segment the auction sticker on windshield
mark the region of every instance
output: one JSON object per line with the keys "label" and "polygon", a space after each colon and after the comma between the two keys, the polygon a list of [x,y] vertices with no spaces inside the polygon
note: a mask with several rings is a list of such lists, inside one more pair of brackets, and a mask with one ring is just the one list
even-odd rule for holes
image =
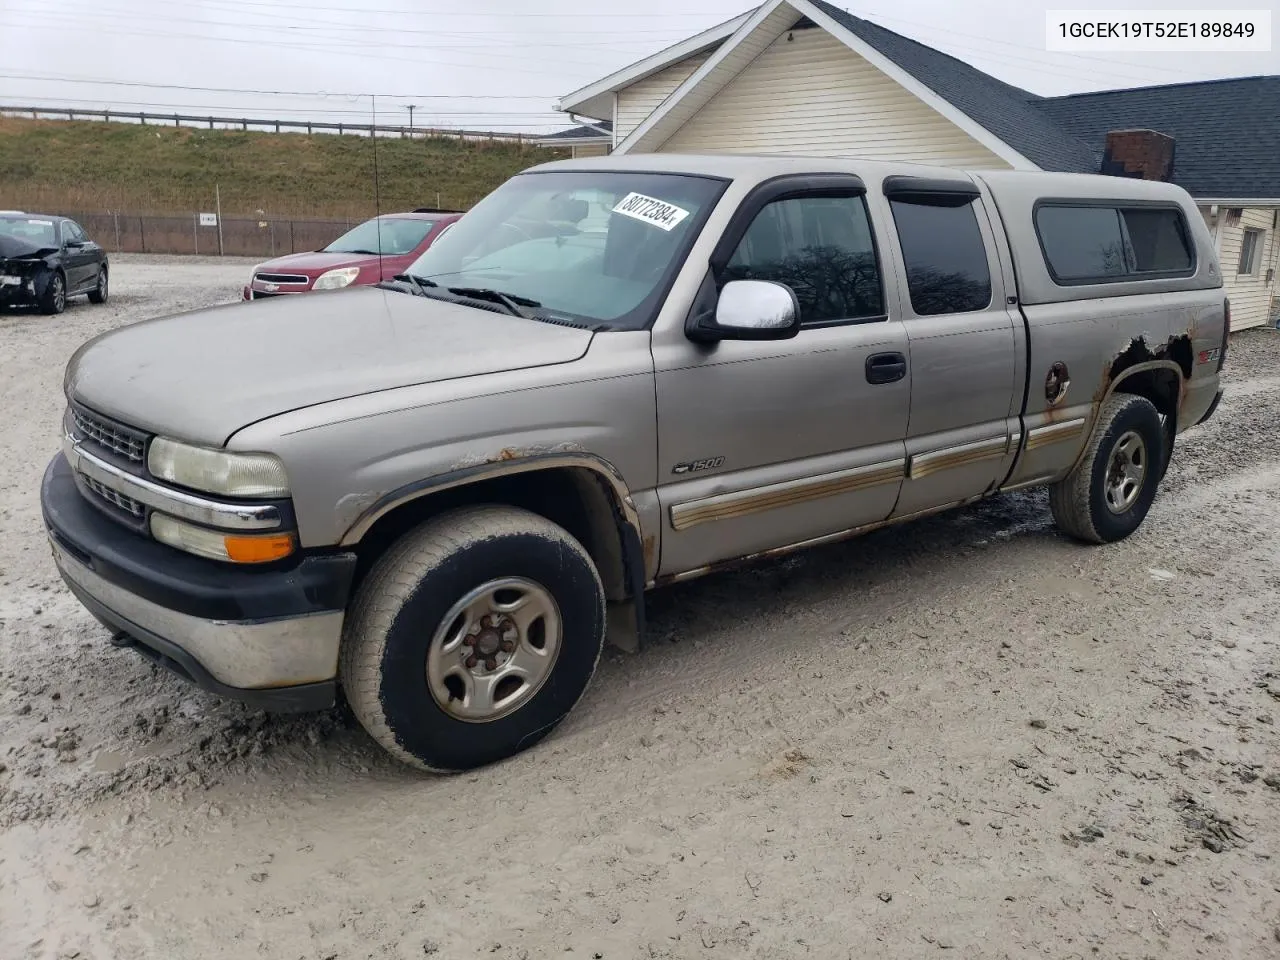
{"label": "auction sticker on windshield", "polygon": [[689,211],[675,205],[637,193],[631,192],[611,210],[612,211],[650,224],[669,232],[689,215]]}

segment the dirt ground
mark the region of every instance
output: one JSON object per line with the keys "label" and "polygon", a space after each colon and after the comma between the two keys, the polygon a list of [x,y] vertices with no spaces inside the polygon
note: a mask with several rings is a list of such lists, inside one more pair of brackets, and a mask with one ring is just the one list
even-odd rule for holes
{"label": "dirt ground", "polygon": [[1231,348],[1227,396],[1215,420],[1182,438],[1166,483],[1143,530],[1119,546],[1082,548],[1054,532],[1043,493],[1008,495],[970,509],[651,595],[651,643],[636,657],[610,653],[576,713],[543,745],[495,768],[449,779],[417,775],[384,756],[341,709],[317,717],[273,718],[212,698],[107,645],[105,634],[59,584],[41,526],[36,492],[44,465],[56,450],[62,365],[87,336],[134,320],[236,297],[249,263],[120,258],[108,307],[77,304],[61,317],[0,316],[0,436],[0,955],[5,960],[454,958],[1024,958],[1280,958],[1280,429],[1280,336],[1266,329],[1237,335]]}

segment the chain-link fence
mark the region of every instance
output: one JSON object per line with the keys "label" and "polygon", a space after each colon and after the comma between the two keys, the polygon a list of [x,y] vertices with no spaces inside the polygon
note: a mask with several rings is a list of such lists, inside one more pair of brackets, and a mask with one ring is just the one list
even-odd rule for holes
{"label": "chain-link fence", "polygon": [[65,215],[79,222],[93,240],[109,251],[136,253],[245,256],[266,258],[320,249],[361,221],[348,219],[298,219],[223,217],[220,224],[202,224],[200,214],[178,215],[152,215],[117,212],[97,213],[67,211]]}

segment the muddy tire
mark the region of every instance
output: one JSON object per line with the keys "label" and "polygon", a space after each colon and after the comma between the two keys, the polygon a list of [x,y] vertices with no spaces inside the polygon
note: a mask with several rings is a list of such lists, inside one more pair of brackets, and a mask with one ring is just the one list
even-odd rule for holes
{"label": "muddy tire", "polygon": [[1167,463],[1165,432],[1155,406],[1147,398],[1126,394],[1114,394],[1102,405],[1096,427],[1083,458],[1066,478],[1049,487],[1050,508],[1060,530],[1079,540],[1090,543],[1116,542],[1129,536],[1142,524],[1153,502]]}
{"label": "muddy tire", "polygon": [[53,274],[43,294],[39,300],[39,308],[44,315],[57,315],[64,312],[67,302],[67,289],[65,275],[58,271]]}
{"label": "muddy tire", "polygon": [[93,290],[88,293],[88,300],[94,304],[102,304],[107,301],[109,293],[109,276],[107,267],[103,266],[99,272],[96,284]]}
{"label": "muddy tire", "polygon": [[585,549],[563,529],[531,511],[482,505],[450,511],[403,535],[376,563],[360,587],[346,621],[339,673],[346,697],[359,722],[380,745],[409,765],[437,772],[463,771],[501,760],[534,745],[554,729],[580,699],[596,669],[605,637],[605,597],[599,574]]}

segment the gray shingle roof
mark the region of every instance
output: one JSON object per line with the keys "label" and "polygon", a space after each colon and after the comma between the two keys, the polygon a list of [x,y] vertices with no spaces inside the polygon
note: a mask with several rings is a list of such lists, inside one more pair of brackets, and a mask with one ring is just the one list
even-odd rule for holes
{"label": "gray shingle roof", "polygon": [[1280,197],[1280,76],[1253,77],[1099,92],[1061,97],[1042,97],[1003,82],[951,56],[848,13],[823,0],[812,0],[815,6],[1041,168],[1052,171],[1098,173],[1107,131],[1122,129],[1154,129],[1175,139],[1174,181],[1197,197],[1272,199]]}
{"label": "gray shingle roof", "polygon": [[1156,130],[1175,139],[1174,181],[1197,197],[1231,199],[1280,198],[1280,76],[1266,76],[1109,91],[1041,99],[1036,105],[1068,132],[1087,143],[1101,157],[1107,131],[1140,128]]}
{"label": "gray shingle roof", "polygon": [[814,5],[1000,139],[1044,169],[1065,172],[1097,172],[1092,150],[1031,104],[1040,100],[1035,95],[1003,82],[949,55],[848,13],[822,0],[813,0]]}
{"label": "gray shingle roof", "polygon": [[[609,133],[602,133],[598,130],[585,126],[575,126],[575,127],[555,132],[538,138],[543,141],[573,141],[587,139],[595,139],[603,137],[609,137]],[[601,121],[593,125],[605,131],[612,131],[612,125],[607,121]]]}

